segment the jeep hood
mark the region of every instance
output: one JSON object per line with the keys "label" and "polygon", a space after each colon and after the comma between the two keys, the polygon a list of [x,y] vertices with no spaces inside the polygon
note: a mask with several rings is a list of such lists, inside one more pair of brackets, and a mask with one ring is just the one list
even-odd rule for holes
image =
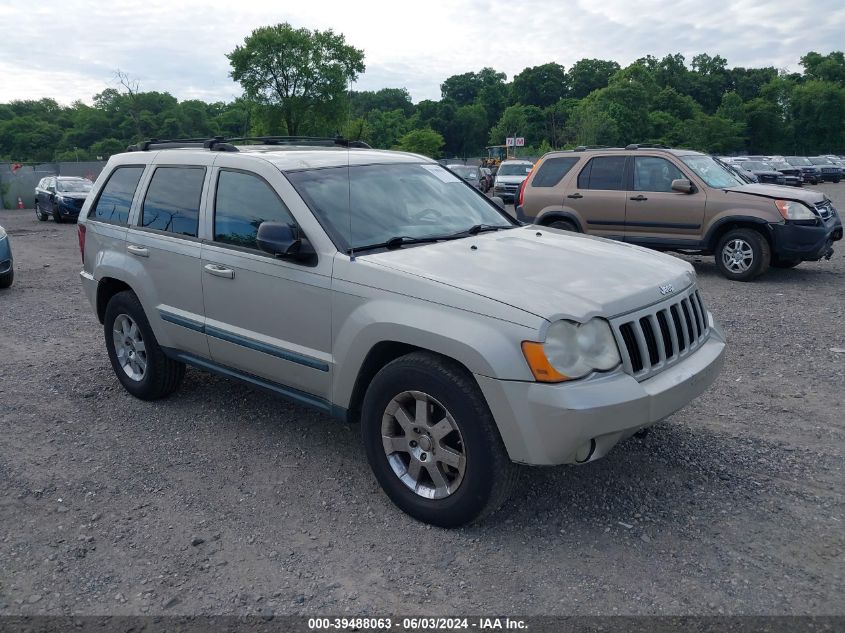
{"label": "jeep hood", "polygon": [[510,184],[521,184],[523,180],[527,178],[528,174],[518,174],[516,175],[497,175],[495,179],[497,183]]}
{"label": "jeep hood", "polygon": [[[521,227],[440,243],[411,247],[360,257],[360,261],[430,281],[425,299],[466,309],[472,302],[456,305],[455,300],[465,293],[471,293],[524,311],[551,321],[563,318],[582,320],[597,315],[612,317],[650,305],[686,288],[696,279],[692,265],[674,257],[627,244],[545,228]],[[478,303],[475,311],[483,312]]]}
{"label": "jeep hood", "polygon": [[732,187],[724,189],[725,192],[742,194],[774,199],[792,200],[802,202],[812,207],[826,199],[825,195],[817,191],[798,189],[791,187],[777,185],[763,184],[748,184],[740,186]]}

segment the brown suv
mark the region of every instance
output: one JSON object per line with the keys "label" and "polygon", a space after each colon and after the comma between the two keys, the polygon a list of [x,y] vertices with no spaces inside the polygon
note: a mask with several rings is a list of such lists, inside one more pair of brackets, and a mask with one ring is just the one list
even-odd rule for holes
{"label": "brown suv", "polygon": [[804,261],[813,261],[832,256],[832,244],[843,237],[842,223],[830,200],[820,192],[776,186],[744,183],[708,155],[693,151],[630,144],[625,148],[580,149],[547,153],[539,160],[520,191],[516,214],[520,221],[615,239],[660,250],[714,255],[721,274],[733,280],[747,281],[764,272],[768,267],[791,268]]}

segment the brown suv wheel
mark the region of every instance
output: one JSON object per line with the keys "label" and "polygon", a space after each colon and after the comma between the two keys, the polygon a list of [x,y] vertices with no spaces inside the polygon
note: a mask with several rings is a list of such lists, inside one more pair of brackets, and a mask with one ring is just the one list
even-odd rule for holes
{"label": "brown suv wheel", "polygon": [[741,228],[728,231],[719,239],[715,255],[716,264],[721,274],[731,280],[742,281],[749,281],[766,271],[771,259],[770,246],[768,240],[756,230],[748,228]]}

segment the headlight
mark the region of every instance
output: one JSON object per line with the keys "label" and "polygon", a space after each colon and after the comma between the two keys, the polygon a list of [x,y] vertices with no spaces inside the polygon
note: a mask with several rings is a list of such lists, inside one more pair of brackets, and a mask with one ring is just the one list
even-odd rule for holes
{"label": "headlight", "polygon": [[788,220],[813,220],[818,219],[816,215],[809,207],[802,203],[794,201],[782,200],[776,200],[775,203],[781,215]]}
{"label": "headlight", "polygon": [[59,196],[58,199],[61,203],[67,204],[71,204],[73,201],[73,199],[69,197],[63,196]]}
{"label": "headlight", "polygon": [[549,326],[544,343],[525,341],[522,345],[523,352],[536,380],[542,382],[558,382],[582,377],[596,370],[602,371],[613,369],[621,362],[618,348],[609,323],[602,318],[595,318],[583,324],[565,320],[558,321]]}

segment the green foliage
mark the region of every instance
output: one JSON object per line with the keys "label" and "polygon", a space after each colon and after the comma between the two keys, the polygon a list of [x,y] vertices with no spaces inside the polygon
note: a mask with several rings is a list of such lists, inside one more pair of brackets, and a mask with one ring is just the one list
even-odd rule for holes
{"label": "green foliage", "polygon": [[551,105],[568,94],[568,80],[564,67],[556,63],[548,63],[543,65],[525,69],[514,77],[512,89],[512,93],[521,104],[537,106],[543,108]]}
{"label": "green foliage", "polygon": [[168,93],[142,90],[120,72],[120,88],[108,88],[93,97],[93,105],[77,102],[65,107],[52,99],[20,100],[0,105],[0,159],[26,162],[107,158],[142,138],[230,137],[278,134],[333,135],[337,132],[380,148],[402,147],[434,156],[478,156],[486,144],[503,144],[508,136],[525,136],[526,144],[521,153],[543,153],[550,148],[577,145],[622,145],[633,142],[656,142],[721,153],[808,154],[845,152],[845,54],[809,52],[800,59],[804,73],[780,74],[773,68],[730,68],[720,55],[696,54],[688,64],[683,55],[645,56],[623,69],[613,60],[580,59],[567,70],[553,62],[524,69],[508,84],[506,75],[490,67],[445,78],[441,86],[442,99],[413,103],[406,88],[386,88],[375,91],[348,91],[348,84],[364,70],[363,52],[346,44],[343,35],[279,25],[258,28],[228,55],[234,77],[244,88],[244,96],[229,103],[178,100]]}
{"label": "green foliage", "polygon": [[344,36],[329,30],[294,29],[288,22],[256,29],[227,56],[232,68],[231,77],[242,85],[247,97],[277,108],[281,111],[287,134],[299,135],[312,130],[338,128],[344,118],[346,110],[345,95],[348,83],[355,80],[365,69],[363,51],[346,44]]}
{"label": "green foliage", "polygon": [[404,151],[420,154],[433,158],[437,158],[441,156],[442,148],[444,144],[444,140],[441,134],[429,128],[416,129],[404,135],[400,140],[397,149]]}

